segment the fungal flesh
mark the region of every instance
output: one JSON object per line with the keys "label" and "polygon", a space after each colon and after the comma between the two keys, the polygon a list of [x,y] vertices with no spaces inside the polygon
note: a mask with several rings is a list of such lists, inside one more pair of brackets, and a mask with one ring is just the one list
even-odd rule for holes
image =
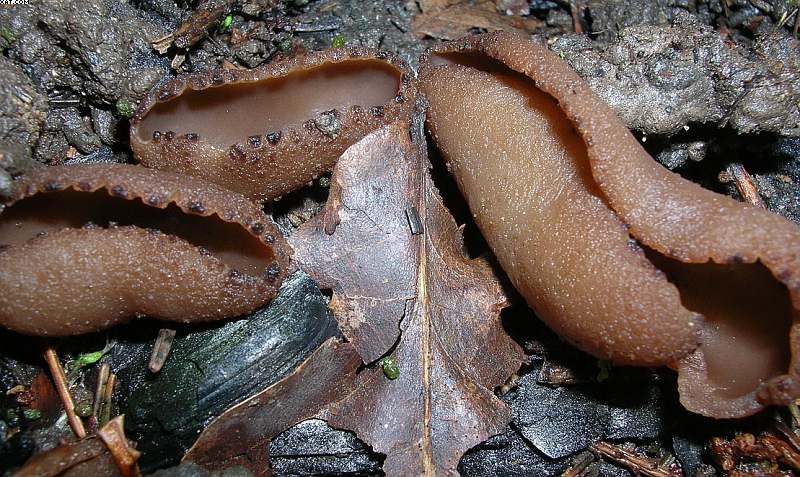
{"label": "fungal flesh", "polygon": [[401,61],[390,55],[363,48],[338,48],[298,56],[251,70],[221,70],[179,77],[153,90],[143,102],[131,123],[131,145],[136,159],[146,166],[202,177],[255,200],[274,199],[305,184],[330,169],[345,149],[373,130],[400,119],[407,119],[413,106],[415,93],[413,84]]}
{"label": "fungal flesh", "polygon": [[800,228],[780,217],[702,188],[657,165],[608,106],[598,99],[574,71],[545,47],[509,33],[493,33],[453,42],[436,48],[423,58],[419,85],[429,104],[428,126],[479,227],[510,280],[540,318],[566,340],[594,355],[623,365],[668,365],[677,369],[681,402],[691,411],[719,418],[748,416],[771,404],[787,404],[800,395],[797,321],[800,305]]}
{"label": "fungal flesh", "polygon": [[47,336],[75,335],[100,330],[139,315],[184,322],[220,319],[248,313],[270,301],[287,273],[290,249],[272,221],[256,205],[241,196],[200,180],[134,166],[120,164],[57,166],[42,168],[19,181],[0,218],[0,325],[23,334]]}

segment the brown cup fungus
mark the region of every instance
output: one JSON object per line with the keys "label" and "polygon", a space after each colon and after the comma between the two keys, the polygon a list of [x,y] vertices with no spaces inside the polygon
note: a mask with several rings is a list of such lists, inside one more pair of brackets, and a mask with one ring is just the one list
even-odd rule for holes
{"label": "brown cup fungus", "polygon": [[800,395],[798,352],[800,293],[800,228],[779,216],[704,189],[661,167],[649,156],[614,113],[567,64],[543,46],[509,33],[493,33],[450,43],[434,49],[421,61],[421,89],[429,101],[428,125],[481,230],[513,284],[539,316],[563,338],[595,356],[628,365],[670,365],[678,370],[681,401],[691,411],[719,418],[748,416],[771,404],[788,404]]}
{"label": "brown cup fungus", "polygon": [[220,319],[252,312],[272,299],[286,274],[291,252],[280,232],[260,208],[242,196],[197,179],[134,166],[117,164],[46,167],[33,172],[17,184],[0,217],[0,325],[20,333],[45,336],[75,335],[100,330],[139,315],[184,322]]}
{"label": "brown cup fungus", "polygon": [[227,69],[175,78],[151,92],[143,102],[131,123],[130,141],[135,156],[144,166],[197,176],[243,194],[253,200],[274,199],[305,184],[330,169],[345,149],[373,130],[397,120],[408,118],[414,101],[413,83],[401,61],[390,55],[363,48],[338,48],[298,56],[251,70]]}

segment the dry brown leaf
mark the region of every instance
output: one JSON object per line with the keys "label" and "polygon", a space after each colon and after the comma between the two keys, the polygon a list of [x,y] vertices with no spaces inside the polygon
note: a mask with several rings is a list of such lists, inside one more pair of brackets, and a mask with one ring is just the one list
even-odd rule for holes
{"label": "dry brown leaf", "polygon": [[[352,343],[339,344],[335,354],[326,354],[319,371],[309,372],[308,363],[276,386],[224,413],[205,430],[186,459],[218,469],[241,463],[264,475],[265,442],[298,421],[316,414],[335,427],[352,430],[376,451],[387,455],[383,465],[386,475],[455,474],[459,459],[469,449],[502,430],[510,420],[510,411],[491,391],[521,366],[523,351],[504,331],[498,314],[507,300],[486,258],[470,259],[464,257],[461,231],[444,206],[429,174],[420,118],[410,139],[406,128],[396,124],[371,134],[344,153],[333,174],[331,195],[324,211],[297,231],[292,240],[301,267],[334,290],[332,302],[342,314],[337,317]],[[356,370],[361,360],[353,359],[356,348],[365,361],[387,353],[398,363],[399,377],[391,381],[379,365]],[[408,215],[417,210],[423,234],[413,234]],[[310,390],[281,391],[294,381],[304,383]],[[396,336],[398,325],[401,335],[395,347],[389,336]],[[382,346],[368,343],[373,335]]]}
{"label": "dry brown leaf", "polygon": [[422,13],[418,14],[412,21],[412,30],[420,38],[427,36],[439,39],[450,40],[460,38],[475,28],[487,31],[495,31],[499,30],[520,33],[530,33],[543,26],[543,22],[533,17],[508,16],[497,11],[495,2],[490,0],[481,0],[474,3],[468,0],[430,0],[419,3]]}

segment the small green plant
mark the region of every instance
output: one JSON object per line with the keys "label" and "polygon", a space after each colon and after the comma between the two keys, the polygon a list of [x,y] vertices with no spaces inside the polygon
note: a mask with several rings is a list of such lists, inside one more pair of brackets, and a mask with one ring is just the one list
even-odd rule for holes
{"label": "small green plant", "polygon": [[331,44],[332,48],[341,48],[345,46],[345,40],[343,36],[341,35],[336,35],[333,39]]}
{"label": "small green plant", "polygon": [[383,359],[380,363],[382,367],[383,371],[385,375],[388,379],[393,380],[397,379],[400,375],[400,370],[398,365],[395,359],[391,357],[388,357]]}
{"label": "small green plant", "polygon": [[227,15],[222,21],[220,25],[220,30],[224,32],[228,30],[231,26],[233,20],[233,16],[231,15]]}
{"label": "small green plant", "polygon": [[105,351],[101,350],[94,352],[81,354],[74,362],[76,366],[81,367],[87,366],[97,363],[102,357]]}

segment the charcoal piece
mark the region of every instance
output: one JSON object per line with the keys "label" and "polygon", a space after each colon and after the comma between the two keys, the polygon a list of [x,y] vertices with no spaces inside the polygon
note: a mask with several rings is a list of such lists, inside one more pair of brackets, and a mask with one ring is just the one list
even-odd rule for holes
{"label": "charcoal piece", "polygon": [[[112,366],[122,387],[120,396],[127,404],[122,411],[126,413],[126,431],[143,453],[140,464],[144,472],[177,463],[208,422],[231,406],[267,387],[287,375],[327,338],[337,335],[338,331],[325,299],[314,282],[302,272],[298,272],[285,281],[277,297],[266,307],[243,319],[226,323],[220,327],[194,327],[180,329],[164,368],[156,375],[148,374],[147,364],[156,332],[155,326],[144,332],[133,331],[134,326],[120,327],[119,336],[125,340],[114,348]],[[128,341],[133,334],[144,341]]]}

